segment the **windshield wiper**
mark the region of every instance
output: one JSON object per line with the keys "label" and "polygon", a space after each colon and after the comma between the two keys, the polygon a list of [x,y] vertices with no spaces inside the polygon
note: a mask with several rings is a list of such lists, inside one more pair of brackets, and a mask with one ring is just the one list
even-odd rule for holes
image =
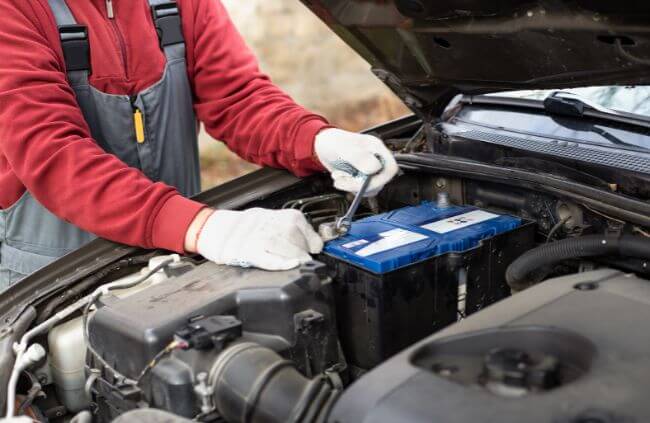
{"label": "windshield wiper", "polygon": [[594,102],[570,92],[558,91],[554,91],[544,99],[543,103],[546,111],[550,113],[564,115],[574,117],[579,117],[584,116],[585,110],[588,109],[596,110],[602,113],[617,115],[621,115],[621,113],[615,110],[604,107]]}
{"label": "windshield wiper", "polygon": [[640,115],[629,113],[607,108],[571,92],[559,91],[554,91],[543,100],[543,105],[544,109],[548,114],[565,116],[570,117],[583,117],[585,116],[611,120],[624,123],[630,123],[646,127],[650,127],[650,118]]}
{"label": "windshield wiper", "polygon": [[545,100],[506,96],[490,95],[464,96],[459,102],[469,104],[485,104],[499,106],[521,107],[540,110],[549,115],[556,115],[581,119],[587,117],[625,124],[643,128],[650,129],[650,116],[646,116],[632,113],[609,109],[599,105],[595,104],[591,101],[569,92],[562,92],[558,97],[558,90],[545,98]]}
{"label": "windshield wiper", "polygon": [[[623,148],[635,151],[648,152],[648,147],[625,141],[593,120],[602,120],[630,125],[645,129],[646,134],[650,134],[650,118],[630,113],[611,110],[598,105],[594,106],[591,101],[582,99],[572,93],[564,93],[559,95],[555,92],[546,98],[548,100],[492,95],[465,96],[460,99],[460,103],[470,105],[484,105],[523,108],[536,110],[547,115],[559,126],[579,132],[583,131],[594,132],[611,143]],[[499,125],[490,125],[484,122],[480,125],[498,129],[503,129],[529,135],[540,135],[540,134],[520,129],[505,128]],[[604,145],[595,141],[571,139],[566,138],[567,141],[598,145]],[[557,135],[552,137],[558,139]],[[587,117],[593,119],[583,119]]]}
{"label": "windshield wiper", "polygon": [[[573,118],[585,116],[585,110],[593,110],[608,115],[622,116],[622,112],[606,108],[591,101],[569,92],[555,91],[543,100],[544,110],[551,115],[559,115]],[[609,131],[594,124],[585,125],[585,122],[575,123],[569,119],[553,118],[559,125],[579,131],[586,130],[598,134],[613,144],[619,145],[636,146],[619,138]]]}

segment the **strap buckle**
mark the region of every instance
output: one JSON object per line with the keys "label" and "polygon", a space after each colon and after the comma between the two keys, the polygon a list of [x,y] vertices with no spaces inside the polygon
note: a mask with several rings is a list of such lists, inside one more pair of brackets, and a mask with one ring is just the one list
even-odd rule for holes
{"label": "strap buckle", "polygon": [[184,43],[181,20],[177,4],[174,0],[169,2],[151,6],[153,21],[157,31],[161,48],[171,45],[182,43]]}
{"label": "strap buckle", "polygon": [[88,37],[88,31],[86,26],[80,25],[65,25],[58,28],[67,71],[91,70],[90,55],[90,47]]}

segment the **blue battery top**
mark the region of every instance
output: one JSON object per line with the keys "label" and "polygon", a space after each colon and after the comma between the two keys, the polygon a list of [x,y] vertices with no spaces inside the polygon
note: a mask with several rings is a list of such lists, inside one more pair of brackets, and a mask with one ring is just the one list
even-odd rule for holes
{"label": "blue battery top", "polygon": [[496,214],[472,207],[464,207],[452,206],[441,208],[430,202],[425,202],[418,206],[408,207],[354,221],[349,233],[342,237],[327,243],[324,249],[326,254],[359,266],[375,273],[385,273],[423,260],[450,252],[463,252],[477,246],[480,241],[519,227],[522,223],[521,219],[512,216]]}

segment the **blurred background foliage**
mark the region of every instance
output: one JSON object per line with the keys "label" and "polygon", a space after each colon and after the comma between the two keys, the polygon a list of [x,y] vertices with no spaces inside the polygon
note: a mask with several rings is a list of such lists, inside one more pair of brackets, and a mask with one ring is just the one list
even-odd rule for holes
{"label": "blurred background foliage", "polygon": [[[402,116],[409,112],[394,95],[370,73],[368,64],[346,45],[303,5],[297,0],[222,0],[239,30],[258,57],[261,67],[271,78],[300,104],[328,118],[332,124],[345,129],[358,131],[388,120]],[[224,182],[255,169],[253,165],[245,162],[227,150],[223,144],[215,141],[203,133],[201,139],[202,182],[205,189]]]}

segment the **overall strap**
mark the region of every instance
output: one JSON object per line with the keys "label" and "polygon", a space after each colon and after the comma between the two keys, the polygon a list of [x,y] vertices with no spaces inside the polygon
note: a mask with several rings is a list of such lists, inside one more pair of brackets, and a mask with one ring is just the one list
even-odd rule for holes
{"label": "overall strap", "polygon": [[90,48],[87,27],[82,25],[78,25],[72,13],[64,0],[47,0],[55,18],[59,33],[69,81],[73,85],[80,82],[86,81],[91,70],[90,57]]}
{"label": "overall strap", "polygon": [[153,21],[157,31],[161,48],[168,54],[167,47],[173,46],[179,44],[184,44],[184,39],[182,29],[181,19],[176,1],[162,0],[148,0],[151,9]]}

